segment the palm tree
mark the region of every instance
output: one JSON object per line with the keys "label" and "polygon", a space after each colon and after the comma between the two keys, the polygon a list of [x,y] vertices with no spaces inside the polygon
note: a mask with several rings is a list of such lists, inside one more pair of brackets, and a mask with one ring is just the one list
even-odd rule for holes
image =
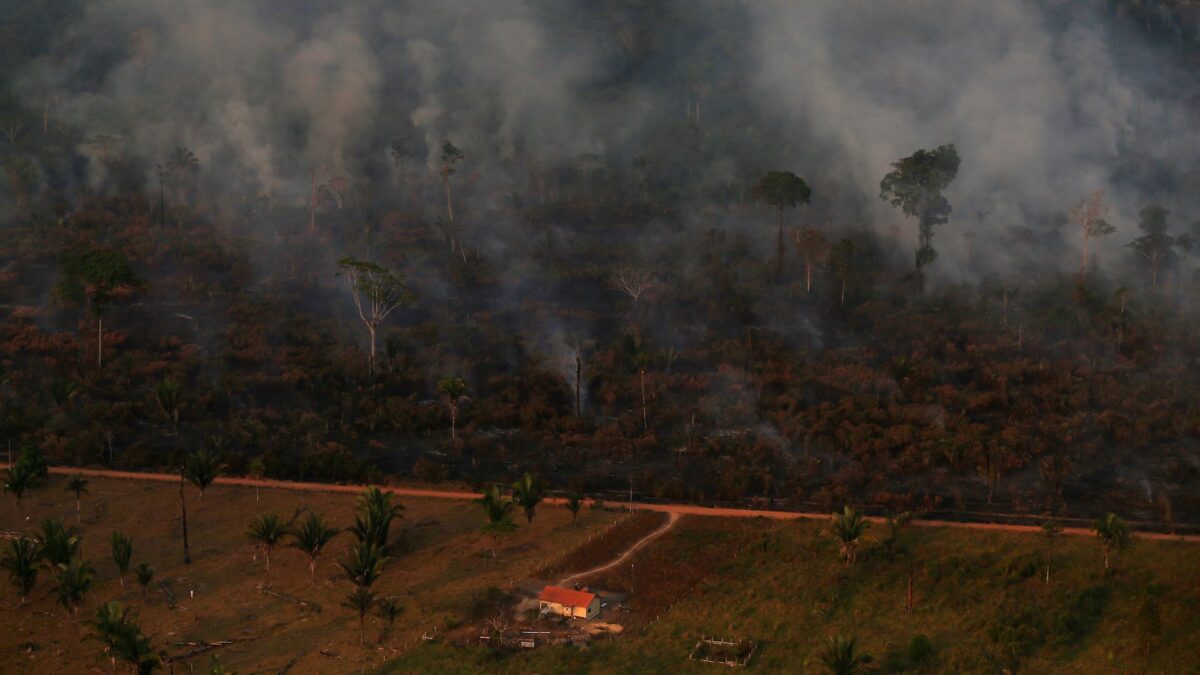
{"label": "palm tree", "polygon": [[393,494],[383,492],[378,486],[370,486],[361,495],[358,502],[358,514],[351,530],[360,542],[367,542],[375,544],[381,549],[386,547],[391,523],[404,509],[403,505],[393,502]]}
{"label": "palm tree", "polygon": [[26,537],[21,537],[9,541],[9,547],[4,556],[0,561],[0,568],[7,570],[12,581],[20,590],[21,600],[21,605],[25,604],[29,595],[35,587],[37,578],[37,561],[40,555],[36,542]]}
{"label": "palm tree", "polygon": [[96,611],[96,619],[87,623],[93,627],[93,632],[89,637],[100,641],[104,646],[104,654],[108,656],[114,672],[116,659],[115,648],[125,627],[126,617],[129,611],[120,602],[110,601],[102,604]]}
{"label": "palm tree", "polygon": [[871,655],[857,653],[857,637],[851,637],[847,638],[839,634],[828,639],[824,648],[821,653],[821,659],[832,675],[855,675],[865,670],[865,666],[873,661]]}
{"label": "palm tree", "polygon": [[78,554],[81,542],[77,531],[74,527],[66,528],[60,519],[46,519],[42,524],[40,547],[40,557],[52,570],[70,564],[73,558]]}
{"label": "palm tree", "polygon": [[264,551],[268,584],[270,586],[270,555],[273,549],[288,533],[287,527],[280,519],[278,515],[272,514],[260,514],[251,524],[247,532],[248,538]]}
{"label": "palm tree", "polygon": [[1127,547],[1131,539],[1131,534],[1127,526],[1122,519],[1111,512],[1095,521],[1094,532],[1101,541],[1103,549],[1105,570],[1110,569],[1110,551],[1114,549],[1120,551]]}
{"label": "palm tree", "polygon": [[843,513],[832,516],[834,534],[841,543],[841,556],[848,566],[856,560],[856,550],[859,542],[868,527],[868,523],[858,511],[849,506],[845,506]]}
{"label": "palm tree", "polygon": [[58,586],[57,590],[58,600],[61,605],[75,614],[86,595],[90,591],[94,581],[95,569],[91,564],[79,559],[72,559],[68,565],[60,565],[57,577]]}
{"label": "palm tree", "polygon": [[[385,597],[378,600],[376,604],[377,610],[377,615],[386,622],[386,630],[389,634],[393,629],[395,620],[404,612],[405,608],[395,597]],[[382,641],[382,633],[380,638]]]}
{"label": "palm tree", "polygon": [[300,550],[309,558],[310,582],[315,578],[315,568],[318,557],[323,549],[337,534],[338,530],[327,525],[320,514],[310,513],[305,521],[290,533],[293,539],[291,546]]}
{"label": "palm tree", "polygon": [[513,484],[514,498],[515,503],[523,508],[527,523],[531,524],[536,506],[543,500],[544,492],[540,480],[527,471],[521,479]]}
{"label": "palm tree", "polygon": [[113,559],[120,573],[120,583],[123,588],[124,585],[124,579],[130,565],[132,550],[132,539],[129,537],[119,532],[112,532],[110,539]]}
{"label": "palm tree", "polygon": [[9,467],[6,471],[3,491],[11,493],[15,495],[18,509],[25,494],[34,484],[36,479],[34,473],[28,465],[18,461],[17,463]]}
{"label": "palm tree", "polygon": [[76,499],[77,524],[81,522],[81,498],[83,494],[87,494],[89,481],[78,474],[69,479],[66,486],[65,491],[74,492]]}
{"label": "palm tree", "polygon": [[460,403],[467,401],[467,386],[464,380],[458,377],[448,377],[439,381],[437,386],[447,405],[451,416],[451,423],[452,439],[456,439],[456,423]]}
{"label": "palm tree", "polygon": [[183,469],[185,478],[199,489],[199,501],[202,506],[205,491],[221,473],[225,467],[218,460],[216,456],[204,449],[200,449],[187,457]]}
{"label": "palm tree", "polygon": [[378,546],[370,543],[360,542],[348,550],[347,557],[337,562],[339,567],[343,570],[350,581],[357,586],[369,588],[380,576],[387,559],[381,552]]}
{"label": "palm tree", "polygon": [[575,491],[571,491],[566,497],[566,506],[572,515],[572,525],[576,524],[578,513],[582,506],[583,500],[581,495]]}
{"label": "palm tree", "polygon": [[360,623],[360,645],[365,644],[364,632],[365,617],[377,601],[377,597],[375,593],[365,586],[357,586],[347,597],[343,602],[341,606],[355,611],[358,615]]}
{"label": "palm tree", "polygon": [[496,555],[496,548],[500,536],[511,533],[517,530],[519,526],[512,521],[513,503],[502,498],[498,487],[492,486],[485,491],[482,497],[476,500],[484,509],[488,522],[483,526],[482,531],[487,534],[491,535],[492,541],[491,553],[494,559]]}
{"label": "palm tree", "polygon": [[147,588],[153,579],[155,574],[154,569],[145,562],[141,562],[134,570],[137,581],[141,588],[143,597],[146,597],[147,592]]}
{"label": "palm tree", "polygon": [[93,627],[92,638],[101,642],[105,647],[104,652],[114,664],[117,657],[129,664],[133,673],[150,674],[161,666],[161,657],[153,648],[152,643],[133,619],[129,617],[129,609],[118,602],[111,601],[103,604],[96,612],[96,620],[88,623]]}

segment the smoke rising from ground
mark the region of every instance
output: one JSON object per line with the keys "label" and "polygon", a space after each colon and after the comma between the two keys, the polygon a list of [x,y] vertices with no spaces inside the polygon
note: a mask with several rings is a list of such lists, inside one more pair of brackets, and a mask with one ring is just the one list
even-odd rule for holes
{"label": "smoke rising from ground", "polygon": [[[1133,236],[1137,209],[1150,199],[1160,200],[1182,218],[1193,219],[1196,155],[1195,82],[1165,51],[1118,27],[1099,4],[908,2],[882,4],[857,1],[686,3],[633,7],[513,0],[483,3],[357,3],[203,0],[96,0],[18,84],[32,110],[54,94],[53,114],[85,133],[91,189],[106,187],[104,153],[123,152],[139,157],[149,186],[153,167],[181,145],[197,153],[208,194],[265,194],[286,203],[303,204],[311,168],[324,167],[349,178],[395,183],[392,140],[402,138],[411,152],[399,172],[431,173],[445,138],[465,149],[470,199],[484,209],[531,188],[532,174],[580,170],[588,161],[633,184],[630,162],[638,154],[651,157],[651,185],[690,184],[680,194],[700,194],[713,185],[748,184],[767,168],[789,168],[807,177],[815,189],[815,202],[803,218],[870,226],[911,250],[916,226],[877,198],[879,181],[891,162],[920,148],[955,142],[964,162],[948,194],[955,212],[934,238],[941,255],[933,273],[954,280],[1013,271],[1032,257],[1049,266],[1076,257],[1077,240],[1055,217],[1092,189],[1107,188],[1121,232],[1106,246],[1113,250]],[[683,143],[705,148],[685,161],[655,160]],[[1033,252],[1010,241],[1016,231],[1031,232],[1046,248]],[[488,228],[492,251],[507,251],[508,228]],[[664,130],[688,125],[699,135],[673,136]],[[697,205],[688,198],[683,211],[696,221]]]}

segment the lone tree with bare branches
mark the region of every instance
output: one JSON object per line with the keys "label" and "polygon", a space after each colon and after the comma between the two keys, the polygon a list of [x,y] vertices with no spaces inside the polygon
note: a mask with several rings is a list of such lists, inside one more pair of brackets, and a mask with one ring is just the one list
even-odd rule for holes
{"label": "lone tree with bare branches", "polygon": [[770,171],[762,177],[753,188],[752,193],[755,199],[766,203],[776,209],[778,214],[777,257],[777,275],[782,276],[784,249],[784,209],[793,208],[799,204],[806,204],[810,201],[812,190],[804,180],[793,173],[785,171]]}
{"label": "lone tree with bare branches", "polygon": [[635,317],[640,315],[640,299],[648,291],[657,285],[655,274],[650,270],[643,267],[632,265],[621,265],[615,269],[609,281],[609,285],[614,289],[622,292],[629,296],[633,303]]}
{"label": "lone tree with bare branches", "polygon": [[1089,260],[1089,244],[1093,238],[1111,235],[1116,228],[1104,219],[1109,210],[1104,201],[1105,190],[1097,190],[1075,204],[1070,213],[1070,220],[1072,224],[1080,228],[1083,240],[1081,264],[1079,274],[1081,279],[1086,272]]}
{"label": "lone tree with bare branches", "polygon": [[370,340],[369,364],[369,372],[373,377],[376,352],[376,335],[378,327],[396,308],[412,304],[413,295],[405,283],[403,273],[385,268],[375,263],[351,257],[344,257],[337,263],[347,279],[357,311],[368,332]]}

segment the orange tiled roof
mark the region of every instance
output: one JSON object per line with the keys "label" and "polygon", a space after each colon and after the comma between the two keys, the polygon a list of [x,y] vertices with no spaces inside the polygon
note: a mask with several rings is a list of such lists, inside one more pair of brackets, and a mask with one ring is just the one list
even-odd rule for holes
{"label": "orange tiled roof", "polygon": [[596,597],[595,594],[585,591],[577,591],[565,588],[554,586],[546,586],[539,596],[539,600],[558,604],[571,607],[588,607]]}

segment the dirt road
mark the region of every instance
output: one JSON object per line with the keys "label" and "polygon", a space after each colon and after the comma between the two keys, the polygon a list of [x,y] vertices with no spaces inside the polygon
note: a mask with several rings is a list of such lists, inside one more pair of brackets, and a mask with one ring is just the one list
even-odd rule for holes
{"label": "dirt road", "polygon": [[616,567],[620,565],[640,549],[672,528],[681,516],[678,512],[670,512],[666,523],[636,542],[626,549],[618,556],[610,562],[582,572],[576,573],[562,579],[558,582],[558,586],[566,586],[571,582],[577,579],[581,579]]}
{"label": "dirt road", "polygon": [[[690,504],[655,504],[634,502],[629,505],[636,510],[656,511],[671,514],[676,518],[683,515],[714,517],[829,520],[829,513],[780,511],[709,507]],[[366,487],[362,485],[342,485],[233,477],[221,477],[216,480],[216,485],[346,493],[358,493]],[[56,474],[167,482],[179,482],[179,474],[131,472],[55,466],[50,468],[51,473]],[[976,523],[940,520],[914,520],[913,525],[923,527],[937,527],[1021,533],[1041,533],[1038,526],[997,523]],[[397,487],[384,487],[386,491],[403,496],[468,500],[480,498],[480,493]],[[1135,532],[1134,537],[1145,540],[1176,541],[1200,543],[1200,535],[1177,535],[1149,532]],[[1077,536],[1095,536],[1089,528],[1066,527],[1062,534]],[[560,505],[566,502],[561,498],[547,498],[544,503]],[[876,517],[867,517],[870,522],[883,523],[884,519]],[[0,463],[0,469],[7,468],[8,464]],[[669,521],[668,527],[675,521]]]}

